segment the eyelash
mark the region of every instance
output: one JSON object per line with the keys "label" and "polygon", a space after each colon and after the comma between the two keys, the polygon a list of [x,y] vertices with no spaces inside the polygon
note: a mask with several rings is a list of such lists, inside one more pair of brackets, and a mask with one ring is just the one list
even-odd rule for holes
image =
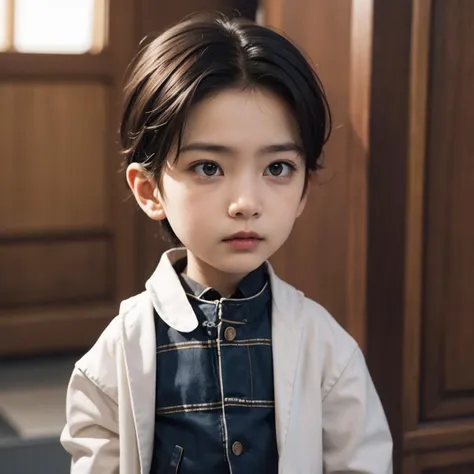
{"label": "eyelash", "polygon": [[[201,177],[206,178],[212,178],[218,176],[223,176],[223,171],[219,164],[212,161],[204,161],[192,164],[189,169],[196,174]],[[288,173],[282,176],[281,175],[263,174],[266,176],[271,176],[275,178],[283,177],[287,177],[296,172],[297,171],[297,167],[294,163],[286,161],[277,161],[270,163],[265,170],[269,169],[272,165],[279,164],[289,167]],[[213,175],[207,175],[203,172],[202,174],[197,172],[198,167],[207,165],[210,164],[214,166],[219,170],[221,174]]]}
{"label": "eyelash", "polygon": [[283,175],[275,175],[269,174],[269,176],[271,176],[275,178],[281,178],[290,176],[297,171],[297,168],[295,164],[290,162],[284,161],[275,161],[270,164],[266,169],[266,170],[270,168],[273,165],[278,164],[283,165],[288,167],[288,173],[282,176]]}

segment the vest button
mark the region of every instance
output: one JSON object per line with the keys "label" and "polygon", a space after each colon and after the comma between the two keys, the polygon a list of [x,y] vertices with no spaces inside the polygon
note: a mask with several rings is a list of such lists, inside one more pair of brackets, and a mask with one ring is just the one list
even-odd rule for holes
{"label": "vest button", "polygon": [[241,442],[237,441],[233,443],[232,447],[232,451],[235,456],[240,456],[243,452],[243,446]]}
{"label": "vest button", "polygon": [[236,337],[236,331],[234,327],[227,327],[224,332],[224,336],[227,341],[233,341]]}

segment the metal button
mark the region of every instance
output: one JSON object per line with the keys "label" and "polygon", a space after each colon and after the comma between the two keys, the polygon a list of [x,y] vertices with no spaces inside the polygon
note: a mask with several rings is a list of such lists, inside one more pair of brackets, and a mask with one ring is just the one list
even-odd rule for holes
{"label": "metal button", "polygon": [[232,451],[235,456],[239,456],[242,454],[243,450],[243,446],[241,442],[237,441],[233,443],[232,447]]}
{"label": "metal button", "polygon": [[227,327],[224,332],[224,336],[227,341],[232,341],[235,339],[236,335],[236,331],[234,327]]}

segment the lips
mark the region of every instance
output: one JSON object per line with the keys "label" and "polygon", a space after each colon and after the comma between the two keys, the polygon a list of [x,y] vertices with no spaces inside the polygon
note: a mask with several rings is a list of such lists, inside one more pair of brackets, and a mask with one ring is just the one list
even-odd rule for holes
{"label": "lips", "polygon": [[239,232],[234,234],[223,240],[223,242],[236,252],[251,252],[257,249],[260,245],[260,242],[264,239],[256,233],[252,232]]}
{"label": "lips", "polygon": [[225,240],[223,241],[240,240],[263,240],[263,238],[258,234],[254,232],[239,232],[237,233],[232,235],[222,240]]}

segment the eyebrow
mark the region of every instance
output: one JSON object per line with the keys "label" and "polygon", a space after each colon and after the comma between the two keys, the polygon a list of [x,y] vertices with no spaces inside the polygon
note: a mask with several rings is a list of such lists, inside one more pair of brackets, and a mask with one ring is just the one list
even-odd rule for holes
{"label": "eyebrow", "polygon": [[[237,149],[223,145],[203,142],[196,142],[183,146],[180,150],[180,154],[191,151],[202,151],[210,153],[225,155],[230,155],[237,154]],[[302,148],[294,142],[284,142],[284,143],[268,145],[259,149],[258,155],[265,155],[286,152],[295,152],[301,155],[303,152]]]}

